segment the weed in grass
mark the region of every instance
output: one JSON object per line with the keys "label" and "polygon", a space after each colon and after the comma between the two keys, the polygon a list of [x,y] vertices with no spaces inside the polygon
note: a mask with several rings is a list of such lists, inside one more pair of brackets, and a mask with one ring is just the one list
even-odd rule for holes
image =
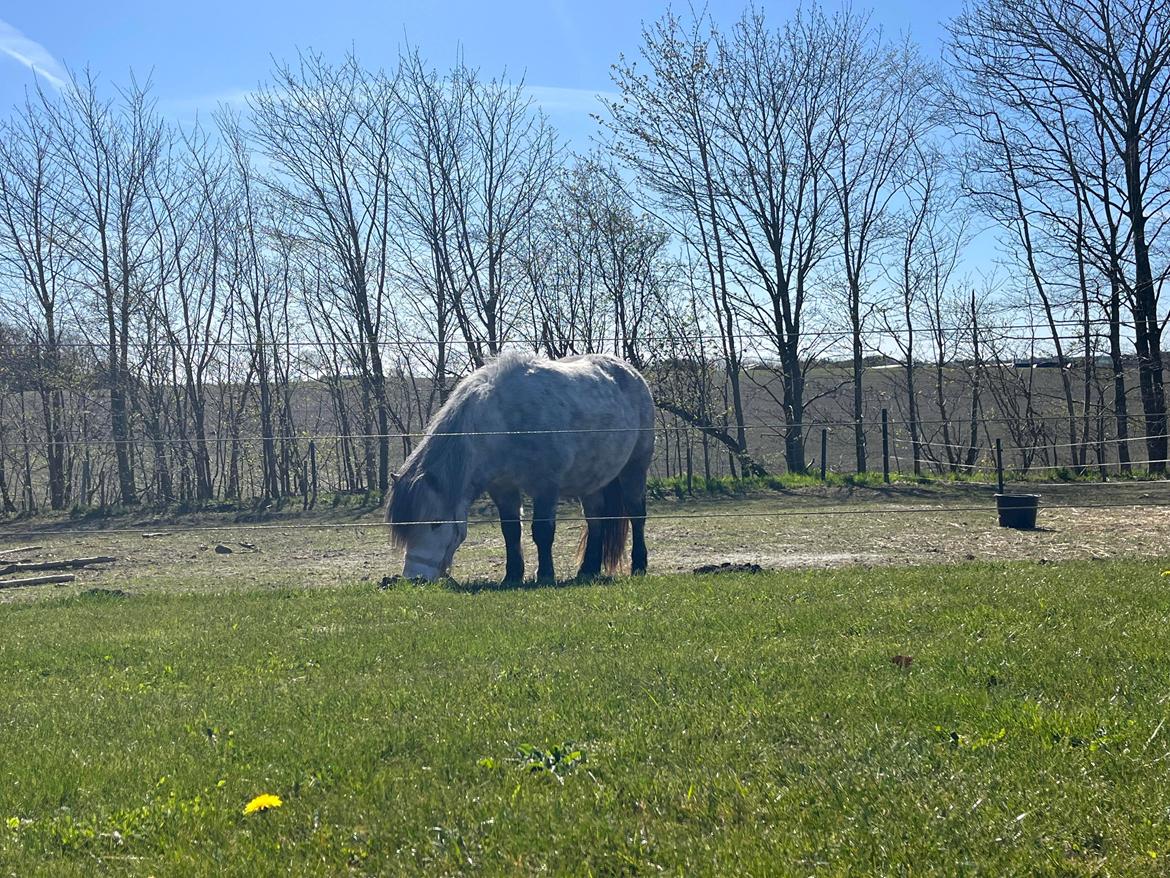
{"label": "weed in grass", "polygon": [[529,744],[520,744],[516,751],[515,759],[523,770],[531,773],[551,775],[563,783],[564,777],[576,767],[587,760],[584,751],[569,743],[565,743],[541,749]]}

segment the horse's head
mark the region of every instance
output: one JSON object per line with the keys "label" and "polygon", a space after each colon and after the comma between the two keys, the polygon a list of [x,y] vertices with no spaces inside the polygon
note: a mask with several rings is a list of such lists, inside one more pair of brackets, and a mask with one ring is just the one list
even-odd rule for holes
{"label": "horse's head", "polygon": [[448,573],[456,550],[467,535],[467,506],[452,501],[433,475],[422,475],[412,478],[394,476],[385,516],[391,527],[392,541],[405,549],[403,576],[409,579],[436,580]]}

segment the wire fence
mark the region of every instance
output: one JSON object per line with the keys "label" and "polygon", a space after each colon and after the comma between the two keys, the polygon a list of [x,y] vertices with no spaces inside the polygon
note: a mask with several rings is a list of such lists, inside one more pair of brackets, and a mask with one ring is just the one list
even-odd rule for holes
{"label": "wire fence", "polygon": [[[978,441],[944,441],[936,432],[943,424],[960,433],[971,425],[936,419],[919,419],[917,440],[911,436],[907,423],[875,418],[861,423],[837,419],[793,423],[774,421],[696,425],[678,421],[643,427],[598,426],[554,429],[453,431],[433,435],[474,442],[507,436],[538,438],[568,434],[655,433],[658,449],[652,475],[658,479],[708,480],[736,475],[736,465],[782,474],[789,469],[788,442],[795,434],[807,456],[803,475],[838,476],[857,475],[855,434],[859,425],[866,436],[871,471],[899,477],[911,474],[918,480],[988,477],[997,472],[992,435],[1007,436],[1016,422],[1006,418],[984,417],[977,420]],[[323,494],[371,493],[369,483],[358,485],[361,463],[368,461],[370,448],[390,442],[391,464],[396,467],[426,431],[398,430],[384,433],[301,432],[272,435],[136,436],[126,440],[90,436],[32,437],[25,431],[14,440],[0,435],[0,483],[6,462],[21,484],[12,488],[26,511],[44,496],[49,458],[56,450],[66,456],[84,505],[108,506],[113,493],[113,453],[121,446],[130,450],[144,491],[158,490],[159,467],[170,463],[176,484],[172,493],[179,501],[191,491],[189,468],[201,449],[219,485],[234,466],[237,499],[257,495],[263,454],[284,455],[285,496],[316,500]],[[1097,474],[1102,478],[1164,468],[1168,457],[1137,453],[1169,438],[1170,434],[1136,432],[1128,437],[1089,435],[1077,441],[1008,442],[1004,469],[1010,479],[1033,479],[1041,473]],[[750,459],[740,459],[734,441],[740,429],[755,439],[749,443]],[[1040,428],[1053,436],[1068,425],[1061,418],[1049,418]]]}
{"label": "wire fence", "polygon": [[[765,510],[747,509],[735,511],[706,510],[701,512],[651,512],[645,516],[646,522],[790,518],[830,516],[932,515],[966,513],[985,513],[994,508],[993,504],[965,504],[942,503],[905,505],[884,504],[879,507],[851,507],[841,504],[829,507]],[[349,522],[235,522],[219,524],[180,525],[179,529],[185,534],[242,533],[257,531],[293,532],[315,530],[362,531],[382,531],[385,525],[377,521]],[[14,540],[35,537],[93,538],[108,535],[155,536],[159,534],[158,526],[120,526],[64,527],[24,527],[6,537]],[[1170,489],[1167,489],[1164,502],[1060,502],[1043,504],[1044,510],[1170,509]],[[420,527],[451,525],[487,526],[497,524],[498,520],[487,517],[473,517],[469,519],[429,519],[410,523]],[[557,523],[579,523],[624,520],[626,516],[609,516],[557,515]],[[521,515],[520,522],[530,524],[533,518]],[[1170,484],[1169,479],[1156,484]]]}
{"label": "wire fence", "polygon": [[[831,516],[932,516],[990,512],[995,507],[989,500],[976,505],[956,494],[949,500],[930,503],[898,501],[896,495],[878,503],[860,506],[837,500],[826,503],[824,497],[810,497],[802,508],[673,510],[659,505],[646,516],[648,521],[696,522],[720,520],[777,519]],[[1100,482],[1026,482],[1030,490],[1043,487],[1069,489],[1086,494],[1085,499],[1060,498],[1043,506],[1046,511],[1071,510],[1170,510],[1170,479],[1147,479],[1138,481]],[[380,530],[385,526],[377,520],[349,521],[274,521],[252,522],[235,520],[221,523],[183,523],[176,526],[185,534],[244,534],[252,532],[345,531],[359,533]],[[8,536],[12,540],[39,537],[91,539],[107,536],[156,536],[159,525],[122,526],[96,522],[81,526],[72,521],[38,528],[32,521],[25,521]],[[889,471],[889,459],[884,461],[886,481],[910,480],[895,486],[895,490],[921,485],[989,490],[992,483],[976,484]],[[553,430],[459,432],[446,435],[470,438],[506,435],[535,435],[569,433],[610,432],[621,427]],[[994,462],[945,464],[948,468],[974,474],[1009,476]],[[1121,486],[1145,489],[1150,494],[1136,500],[1113,497],[1098,501],[1094,495],[1103,488],[1112,491]],[[420,526],[463,524],[462,519],[442,518],[414,522]],[[562,523],[582,523],[588,520],[581,514],[558,515]],[[469,523],[478,527],[493,524],[491,517],[473,516]],[[1151,438],[1163,438],[1166,434],[1132,436],[1122,441],[1141,442]],[[1130,461],[1133,466],[1170,462],[1144,459]],[[785,428],[787,423],[749,425],[763,429]],[[835,422],[837,426],[853,426],[852,422]],[[823,422],[815,426],[828,430],[827,422]],[[1051,446],[1037,446],[1033,450],[1042,451]],[[606,515],[592,520],[610,520]],[[888,442],[887,452],[896,446]],[[530,515],[521,520],[531,523]],[[967,446],[950,446],[967,450]]]}
{"label": "wire fence", "polygon": [[[126,472],[148,502],[181,503],[300,497],[314,505],[322,495],[374,494],[387,484],[387,466],[397,466],[427,432],[421,426],[435,404],[434,388],[412,386],[415,379],[399,374],[395,398],[379,404],[391,410],[393,429],[372,430],[379,417],[363,379],[310,370],[301,385],[286,372],[272,394],[285,397],[266,425],[259,413],[255,387],[211,381],[205,421],[196,430],[192,386],[164,370],[150,377],[134,376],[127,426],[116,431],[113,399],[100,384],[86,390],[0,390],[0,514],[46,507],[110,507],[126,496]],[[789,417],[774,385],[778,372],[749,376],[754,400],[742,408],[757,415],[737,423],[729,403],[719,411],[721,387],[705,388],[701,406],[683,418],[669,408],[670,387],[662,391],[667,404],[650,430],[659,440],[653,475],[659,479],[736,478],[747,472],[844,474],[852,470],[877,470],[878,421],[873,403],[879,400],[883,410],[881,472],[912,470],[916,477],[984,477],[993,472],[991,442],[1003,438],[1012,477],[1032,478],[1039,472],[1098,470],[1102,478],[1130,473],[1136,468],[1162,469],[1164,434],[1147,430],[1142,416],[1119,420],[1100,398],[1076,402],[1084,409],[1071,419],[1051,412],[1068,401],[1047,376],[1028,389],[1028,410],[1010,415],[1011,406],[984,405],[976,418],[909,416],[903,410],[886,419],[886,407],[903,404],[895,373],[870,372],[866,419],[835,416],[849,406],[834,397],[834,381],[847,383],[847,363],[841,375],[806,387],[810,399],[828,399]],[[1095,318],[1046,321],[1008,320],[986,332],[1083,332],[1086,326],[1113,328],[1115,321]],[[740,331],[729,333],[642,333],[639,344],[776,340],[774,332]],[[345,348],[351,353],[370,354],[363,339],[288,338],[263,340],[264,347],[305,348],[322,355]],[[444,434],[453,437],[538,436],[562,433],[607,433],[629,428],[602,426],[556,430],[488,430]],[[152,348],[138,345],[138,353],[178,362],[194,349],[165,343]],[[203,339],[199,351],[256,349],[257,341]],[[800,332],[805,341],[850,338],[849,331],[824,327]],[[57,347],[110,351],[106,341],[70,340]],[[966,333],[970,324],[923,327],[924,333]],[[963,408],[970,386],[953,388],[952,411]],[[400,337],[389,342],[416,349],[434,339]],[[508,343],[539,345],[542,340],[516,334]],[[60,404],[63,410],[52,429],[49,406]],[[45,401],[49,392],[68,396],[61,404]],[[897,328],[874,328],[878,335],[897,336]],[[865,444],[858,448],[853,435],[860,430]],[[1023,366],[1052,365],[1029,358]],[[943,368],[921,362],[917,369]]]}
{"label": "wire fence", "polygon": [[[571,434],[653,433],[662,435],[683,431],[717,430],[731,433],[739,430],[812,433],[819,429],[854,429],[860,422],[839,420],[803,423],[769,422],[744,424],[715,422],[708,425],[687,424],[634,427],[624,426],[525,430],[428,431],[419,430],[378,433],[294,433],[263,436],[224,436],[212,434],[201,437],[149,437],[137,436],[123,440],[93,437],[69,437],[62,443],[75,447],[115,447],[119,445],[170,445],[189,446],[200,443],[209,445],[224,444],[251,445],[287,441],[369,441],[410,439],[415,440],[430,436],[467,438],[472,437],[529,436]],[[1069,443],[1050,443],[1014,447],[1016,451],[1027,452],[1145,441],[1170,436],[1166,433],[1092,439]],[[924,448],[968,451],[970,445],[919,439],[919,445]],[[979,418],[979,424],[1003,424],[1016,423],[1011,418]],[[944,420],[917,420],[919,426],[955,424],[955,419]],[[874,428],[876,422],[863,420],[860,425]],[[52,445],[55,440],[49,439],[46,444]]]}

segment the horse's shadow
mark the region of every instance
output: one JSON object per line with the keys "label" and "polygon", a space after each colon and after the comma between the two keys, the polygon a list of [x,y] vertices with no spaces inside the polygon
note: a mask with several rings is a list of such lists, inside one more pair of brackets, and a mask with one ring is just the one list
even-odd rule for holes
{"label": "horse's shadow", "polygon": [[[612,576],[597,576],[595,577],[574,577],[570,579],[506,581],[479,579],[464,581],[445,579],[441,581],[440,587],[444,590],[456,593],[473,594],[490,592],[536,591],[550,589],[561,589],[610,585],[617,580]],[[405,579],[400,576],[386,576],[378,586],[379,590],[386,590],[413,585],[420,586],[425,584]]]}
{"label": "horse's shadow", "polygon": [[484,592],[536,591],[550,589],[561,589],[608,585],[614,582],[615,578],[611,576],[598,576],[594,577],[574,577],[569,579],[547,580],[528,580],[505,582],[494,580],[473,580],[462,582],[447,579],[443,584],[444,589],[458,593],[474,594]]}

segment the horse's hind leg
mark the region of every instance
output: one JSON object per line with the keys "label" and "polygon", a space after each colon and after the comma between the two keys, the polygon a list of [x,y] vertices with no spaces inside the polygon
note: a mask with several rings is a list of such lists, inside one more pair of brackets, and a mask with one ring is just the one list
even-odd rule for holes
{"label": "horse's hind leg", "polygon": [[524,572],[524,560],[521,542],[521,496],[519,492],[492,493],[492,499],[499,511],[501,528],[505,543],[506,555],[506,570],[503,581],[507,584],[523,582]]}
{"label": "horse's hind leg", "polygon": [[626,513],[631,523],[632,543],[631,572],[634,576],[646,573],[648,561],[648,554],[645,539],[646,499],[646,481],[648,466],[639,462],[631,461],[619,476]]}
{"label": "horse's hind leg", "polygon": [[601,572],[603,557],[602,523],[597,519],[604,514],[604,493],[599,491],[582,498],[582,507],[586,522],[586,529],[583,535],[583,543],[579,553],[579,566],[577,576],[581,579],[590,579],[598,577]]}
{"label": "horse's hind leg", "polygon": [[559,493],[553,493],[533,498],[532,538],[537,548],[538,558],[537,582],[555,582],[555,576],[552,551],[555,529],[556,504]]}

